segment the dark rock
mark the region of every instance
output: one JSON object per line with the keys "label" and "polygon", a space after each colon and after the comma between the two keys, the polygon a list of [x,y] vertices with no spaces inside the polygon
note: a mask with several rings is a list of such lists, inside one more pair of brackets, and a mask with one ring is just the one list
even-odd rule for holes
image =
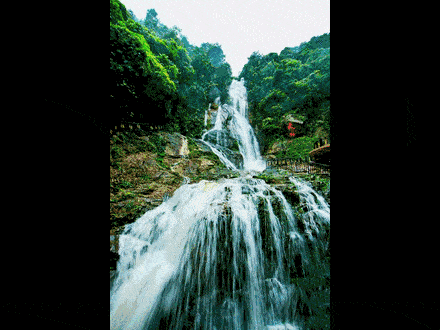
{"label": "dark rock", "polygon": [[250,187],[248,186],[242,186],[242,194],[250,194],[252,191]]}
{"label": "dark rock", "polygon": [[236,139],[229,135],[231,134],[225,130],[214,130],[209,132],[209,133],[205,135],[204,140],[214,145],[219,145],[226,148],[231,148],[233,147],[236,140]]}
{"label": "dark rock", "polygon": [[220,91],[216,86],[212,86],[209,92],[209,98],[210,102],[214,102],[214,100],[218,97],[220,97]]}
{"label": "dark rock", "polygon": [[201,151],[206,152],[212,152],[211,148],[205,143],[202,140],[198,139],[194,139],[194,141],[198,147],[199,147]]}
{"label": "dark rock", "polygon": [[216,146],[216,148],[222,152],[236,167],[242,169],[243,167],[243,157],[241,153],[239,152],[233,151],[227,148],[219,146]]}

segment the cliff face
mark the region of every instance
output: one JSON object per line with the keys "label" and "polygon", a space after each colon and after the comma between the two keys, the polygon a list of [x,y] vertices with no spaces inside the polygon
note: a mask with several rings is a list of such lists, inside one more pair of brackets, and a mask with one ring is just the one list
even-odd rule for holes
{"label": "cliff face", "polygon": [[[178,133],[172,133],[160,132],[148,135],[136,134],[128,132],[120,132],[110,137],[110,236],[111,263],[117,261],[118,235],[126,224],[133,222],[147,211],[159,206],[166,198],[172,196],[175,190],[179,188],[185,182],[196,183],[202,180],[217,180],[223,177],[234,177],[238,174],[228,170],[211,149],[199,140],[186,137]],[[237,154],[241,156],[238,152],[230,151],[230,153]]]}
{"label": "cliff face", "polygon": [[[186,182],[196,183],[202,180],[209,180],[216,181],[222,178],[238,177],[239,173],[227,169],[209,147],[199,140],[186,137],[178,133],[170,133],[160,132],[148,135],[136,134],[126,132],[117,134],[110,138],[110,251],[111,269],[116,267],[116,262],[118,258],[118,238],[125,225],[133,222],[147,211],[159,206],[167,197],[171,197],[178,188]],[[292,206],[299,206],[299,198],[296,188],[288,179],[292,174],[286,171],[268,168],[256,177],[262,179],[267,183],[281,190]],[[322,177],[315,175],[297,174],[312,184],[313,188],[329,202],[329,178]],[[239,152],[228,150],[232,153],[236,153],[240,156]]]}

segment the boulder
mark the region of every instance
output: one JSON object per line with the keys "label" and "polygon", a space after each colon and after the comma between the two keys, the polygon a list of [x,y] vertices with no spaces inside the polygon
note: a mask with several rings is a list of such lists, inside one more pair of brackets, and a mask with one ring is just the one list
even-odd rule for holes
{"label": "boulder", "polygon": [[179,133],[175,132],[176,133],[161,133],[161,135],[165,140],[167,144],[166,143],[165,151],[166,155],[170,156],[171,157],[183,157],[188,155],[189,153],[188,142],[186,137]]}

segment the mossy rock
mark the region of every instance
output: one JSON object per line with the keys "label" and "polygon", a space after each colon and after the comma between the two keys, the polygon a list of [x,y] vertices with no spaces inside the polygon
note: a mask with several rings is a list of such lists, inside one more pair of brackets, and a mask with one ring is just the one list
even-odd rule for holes
{"label": "mossy rock", "polygon": [[300,204],[300,196],[298,192],[296,187],[293,185],[283,185],[276,188],[278,189],[282,192],[284,196],[289,203],[291,205],[295,207]]}

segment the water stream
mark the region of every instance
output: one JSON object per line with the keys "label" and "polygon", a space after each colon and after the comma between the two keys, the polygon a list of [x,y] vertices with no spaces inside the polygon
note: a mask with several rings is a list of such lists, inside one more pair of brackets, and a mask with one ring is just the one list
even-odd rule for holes
{"label": "water stream", "polygon": [[[291,181],[297,188],[304,210],[295,210],[288,202],[282,193],[262,180],[252,177],[252,171],[262,171],[265,167],[254,133],[246,118],[246,92],[243,81],[233,81],[229,92],[232,104],[219,106],[214,127],[201,137],[230,169],[240,170],[241,176],[234,179],[222,179],[216,182],[203,180],[194,184],[184,184],[168,199],[155,209],[147,212],[135,222],[126,226],[119,239],[119,258],[116,278],[111,287],[110,298],[110,329],[117,330],[196,329],[308,329],[308,321],[327,308],[329,300],[325,282],[329,275],[329,263],[326,256],[329,246],[325,238],[329,231],[330,211],[326,201],[304,181],[291,177]],[[228,145],[225,137],[237,139],[243,159],[243,169],[238,168],[217,146]],[[205,141],[206,135],[211,135],[211,141]],[[229,125],[225,128],[224,123],[229,117]]]}

